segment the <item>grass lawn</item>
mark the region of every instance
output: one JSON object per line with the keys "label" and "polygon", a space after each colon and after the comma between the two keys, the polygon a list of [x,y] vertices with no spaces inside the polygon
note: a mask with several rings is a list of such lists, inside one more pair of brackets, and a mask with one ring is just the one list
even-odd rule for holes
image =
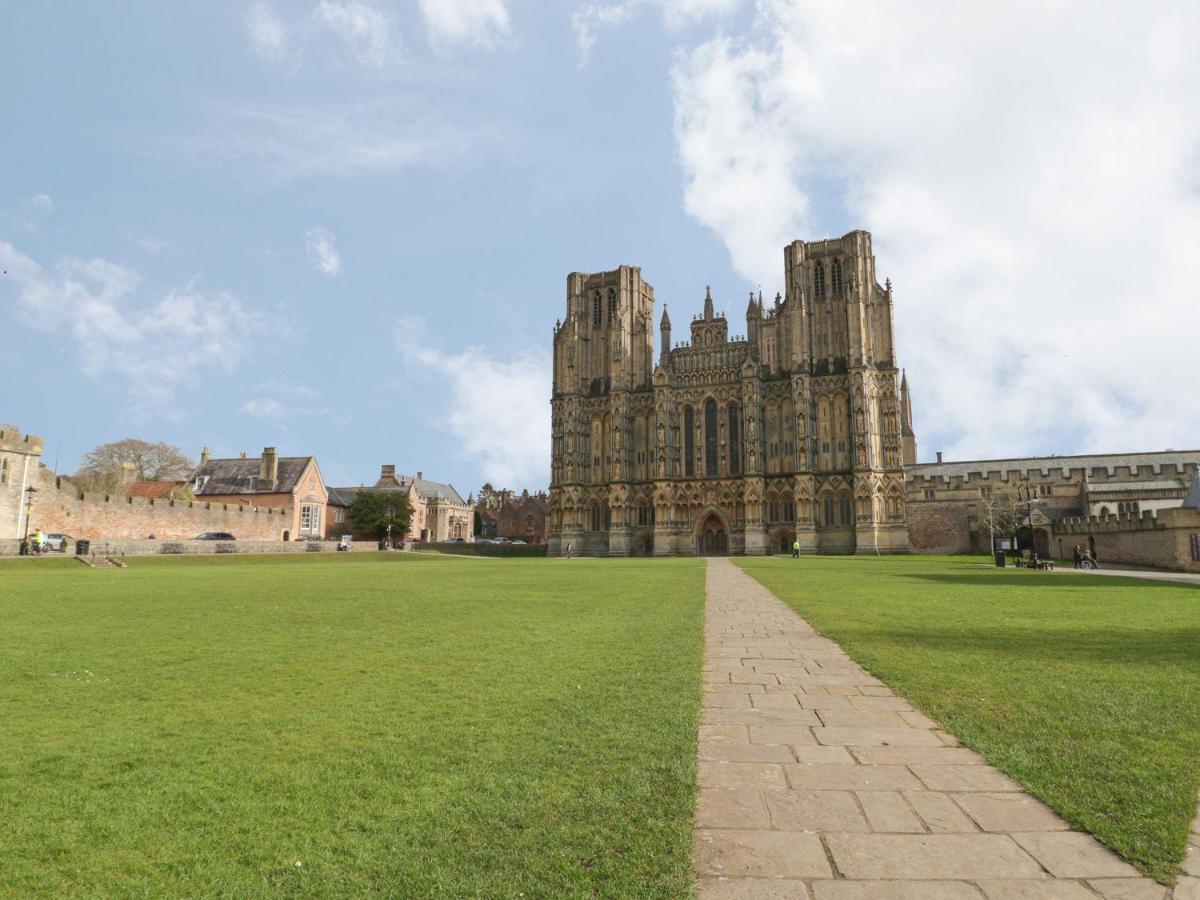
{"label": "grass lawn", "polygon": [[128,570],[92,571],[71,561],[0,561],[0,895],[294,896],[684,896],[692,883],[690,859],[701,663],[704,570],[701,561],[497,560],[405,555],[343,555],[129,560]]}
{"label": "grass lawn", "polygon": [[1166,883],[1176,876],[1200,789],[1200,589],[1161,582],[992,568],[977,558],[750,558],[737,563],[870,670],[1063,815],[1073,825],[1088,830],[1148,874]]}

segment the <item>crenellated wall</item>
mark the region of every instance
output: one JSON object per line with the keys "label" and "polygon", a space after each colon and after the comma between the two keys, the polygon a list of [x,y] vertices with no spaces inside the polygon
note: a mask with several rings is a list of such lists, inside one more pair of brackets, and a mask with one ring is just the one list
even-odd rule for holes
{"label": "crenellated wall", "polygon": [[48,533],[63,533],[75,538],[94,540],[142,540],[152,535],[158,540],[187,540],[205,532],[229,532],[239,540],[280,541],[284,531],[291,528],[292,509],[257,508],[241,505],[88,494],[80,495],[72,483],[62,478],[55,478],[49,470],[39,466],[32,482],[37,489],[30,514],[31,532],[40,529]]}
{"label": "crenellated wall", "polygon": [[1063,519],[1055,524],[1054,535],[1056,540],[1061,540],[1067,556],[1075,543],[1086,549],[1092,548],[1101,565],[1108,563],[1152,566],[1189,572],[1200,572],[1200,523],[1200,509],[1176,508],[1145,512],[1140,515],[1123,515],[1095,516]]}

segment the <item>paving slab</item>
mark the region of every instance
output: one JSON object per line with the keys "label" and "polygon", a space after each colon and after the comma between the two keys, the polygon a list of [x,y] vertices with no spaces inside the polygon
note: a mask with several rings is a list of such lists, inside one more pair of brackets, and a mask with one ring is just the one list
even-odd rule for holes
{"label": "paving slab", "polygon": [[696,832],[695,851],[696,870],[702,876],[717,876],[802,879],[811,878],[830,878],[833,874],[820,839],[816,834],[772,831],[752,831],[700,830]]}
{"label": "paving slab", "polygon": [[848,881],[841,880],[813,882],[813,900],[979,900],[980,893],[968,883],[952,881]]}
{"label": "paving slab", "polygon": [[1048,900],[1200,900],[1200,878],[1185,875],[1172,892],[1148,880],[1085,833],[1074,832],[1051,811],[876,678],[853,662],[835,643],[816,634],[802,618],[726,559],[708,560],[705,689],[699,741],[699,793],[694,853],[698,897],[722,900],[907,900],[1025,900],[1032,897]]}

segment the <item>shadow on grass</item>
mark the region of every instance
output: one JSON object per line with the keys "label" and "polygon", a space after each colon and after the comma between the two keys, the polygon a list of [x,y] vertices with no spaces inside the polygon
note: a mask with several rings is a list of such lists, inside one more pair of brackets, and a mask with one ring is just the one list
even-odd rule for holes
{"label": "shadow on grass", "polygon": [[1116,588],[1127,590],[1134,588],[1156,589],[1160,588],[1185,589],[1196,586],[1189,583],[1131,577],[1124,578],[1070,573],[1028,572],[1022,571],[1005,574],[995,572],[967,574],[920,574],[868,573],[876,577],[924,581],[942,584],[953,584],[975,586],[993,586],[1016,589],[1035,587],[1059,588],[1063,587]]}

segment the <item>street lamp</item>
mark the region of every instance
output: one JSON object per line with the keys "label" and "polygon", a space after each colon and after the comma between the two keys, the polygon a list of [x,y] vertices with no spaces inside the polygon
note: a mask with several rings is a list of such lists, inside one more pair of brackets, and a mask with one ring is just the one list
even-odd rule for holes
{"label": "street lamp", "polygon": [[392,520],[394,515],[394,507],[389,505],[387,508],[387,547],[389,550],[392,548],[391,537]]}
{"label": "street lamp", "polygon": [[[1027,512],[1026,518],[1030,534],[1030,545],[1031,559],[1036,561],[1037,555],[1037,546],[1032,515],[1032,511],[1035,504],[1040,504],[1040,498],[1034,496],[1034,490],[1032,485],[1026,484],[1018,488],[1018,499],[1022,499],[1026,502]],[[1015,537],[1014,544],[1019,547],[1019,534]],[[1025,495],[1021,497],[1022,490]]]}
{"label": "street lamp", "polygon": [[26,496],[26,514],[24,540],[28,541],[30,526],[30,519],[33,496],[39,490],[31,484],[25,490]]}

